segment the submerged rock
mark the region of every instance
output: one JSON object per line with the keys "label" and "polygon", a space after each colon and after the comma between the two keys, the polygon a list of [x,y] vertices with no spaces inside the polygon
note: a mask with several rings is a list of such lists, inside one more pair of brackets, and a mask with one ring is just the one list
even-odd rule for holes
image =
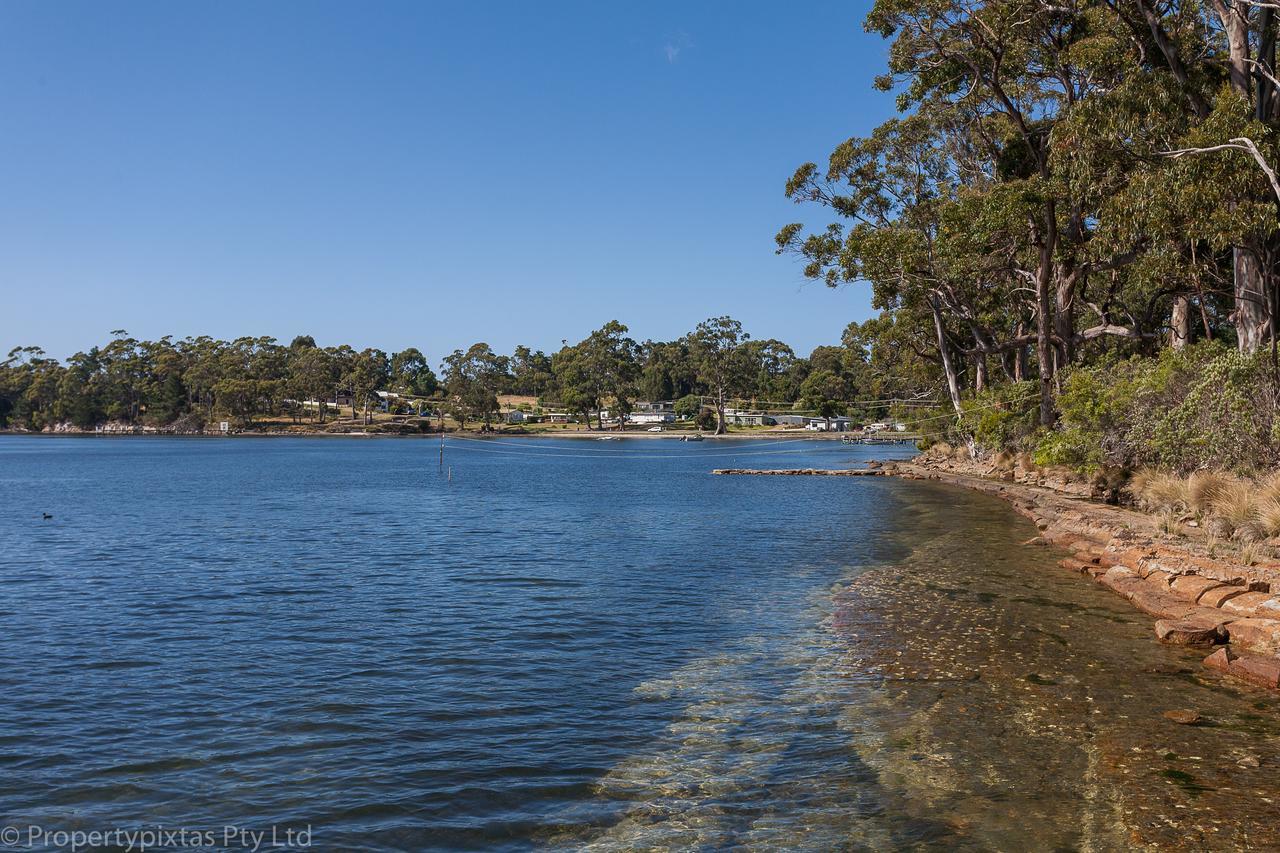
{"label": "submerged rock", "polygon": [[1202,719],[1199,713],[1190,709],[1174,709],[1163,712],[1162,716],[1167,719],[1182,725],[1192,725],[1197,723]]}
{"label": "submerged rock", "polygon": [[1158,639],[1162,642],[1178,645],[1213,645],[1223,642],[1225,638],[1221,623],[1203,619],[1188,618],[1179,620],[1158,620],[1155,625],[1155,631]]}

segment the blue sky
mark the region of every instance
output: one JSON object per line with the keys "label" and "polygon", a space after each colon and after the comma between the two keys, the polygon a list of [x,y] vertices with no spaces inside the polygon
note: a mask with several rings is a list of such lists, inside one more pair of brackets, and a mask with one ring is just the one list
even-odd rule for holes
{"label": "blue sky", "polygon": [[747,2],[436,3],[432,2],[82,3],[11,0],[0,5],[0,274],[4,295],[0,348],[36,343],[58,358],[103,341],[117,327],[141,337],[313,334],[319,343],[421,349],[433,359],[482,339],[505,353],[519,342],[549,351],[615,318],[627,324],[636,338],[673,339],[710,315],[733,314],[756,337],[778,337],[802,351],[837,340],[847,322],[869,316],[869,298],[861,286],[834,291],[804,280],[795,261],[773,255],[772,235],[787,221],[826,222],[821,210],[795,207],[781,194],[785,179],[804,160],[822,161],[842,138],[867,132],[893,112],[892,99],[870,87],[885,62],[886,44],[860,30],[866,4]]}

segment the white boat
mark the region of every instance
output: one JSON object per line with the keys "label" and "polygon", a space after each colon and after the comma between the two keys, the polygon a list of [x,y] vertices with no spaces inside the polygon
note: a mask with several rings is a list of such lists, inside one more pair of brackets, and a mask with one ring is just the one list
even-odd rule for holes
{"label": "white boat", "polygon": [[617,441],[621,440],[621,437],[617,436],[601,436],[595,439],[598,441]]}
{"label": "white boat", "polygon": [[693,434],[691,435],[682,436],[680,440],[688,442],[697,441],[699,442],[704,440],[704,436],[700,434]]}

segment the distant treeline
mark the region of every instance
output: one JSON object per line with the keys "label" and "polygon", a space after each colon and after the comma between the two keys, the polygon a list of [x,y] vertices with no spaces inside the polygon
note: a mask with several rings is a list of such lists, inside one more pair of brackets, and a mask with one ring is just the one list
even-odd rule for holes
{"label": "distant treeline", "polygon": [[358,351],[347,345],[320,347],[311,336],[298,336],[286,345],[271,337],[245,337],[227,341],[202,336],[180,339],[138,340],[119,329],[108,342],[58,362],[36,347],[15,347],[0,367],[0,427],[43,431],[67,424],[84,430],[107,422],[195,430],[216,419],[230,419],[243,426],[261,417],[290,417],[296,422],[320,422],[339,413],[337,400],[349,407],[351,417],[369,416],[392,391],[391,410],[449,415],[461,423],[490,422],[499,409],[498,395],[531,395],[549,406],[601,424],[600,410],[607,408],[613,417],[630,412],[636,401],[678,401],[683,414],[717,416],[713,424],[723,430],[725,404],[740,398],[769,409],[798,408],[826,416],[859,412],[848,400],[931,394],[933,385],[926,369],[913,378],[896,357],[894,370],[884,370],[865,336],[875,322],[850,325],[840,346],[819,346],[806,359],[778,340],[752,340],[737,320],[723,317],[707,320],[686,336],[667,342],[633,340],[623,324],[613,320],[580,341],[549,354],[518,345],[510,356],[496,353],[484,342],[449,354],[436,371],[416,347],[390,353],[372,347]]}

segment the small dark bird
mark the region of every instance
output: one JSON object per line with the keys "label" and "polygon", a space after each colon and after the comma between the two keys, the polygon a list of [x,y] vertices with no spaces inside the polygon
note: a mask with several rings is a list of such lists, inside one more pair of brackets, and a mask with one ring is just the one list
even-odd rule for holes
{"label": "small dark bird", "polygon": [[47,513],[43,513],[43,518],[44,520],[48,520],[53,519],[53,515],[50,514],[46,512]]}

